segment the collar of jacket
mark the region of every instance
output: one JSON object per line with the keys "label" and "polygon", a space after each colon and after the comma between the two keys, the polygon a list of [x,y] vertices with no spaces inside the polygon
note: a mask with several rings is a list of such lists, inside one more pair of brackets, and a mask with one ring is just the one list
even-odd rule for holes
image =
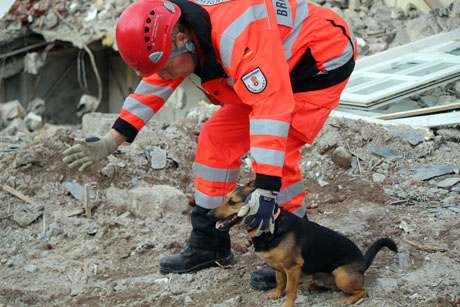
{"label": "collar of jacket", "polygon": [[182,14],[179,21],[189,28],[193,32],[193,36],[197,41],[197,47],[199,50],[200,58],[200,62],[194,72],[197,75],[201,78],[202,84],[210,80],[222,78],[228,78],[222,66],[218,63],[215,55],[215,51],[212,45],[211,34],[211,24],[209,15],[207,11],[199,5],[186,0],[169,0],[180,7]]}

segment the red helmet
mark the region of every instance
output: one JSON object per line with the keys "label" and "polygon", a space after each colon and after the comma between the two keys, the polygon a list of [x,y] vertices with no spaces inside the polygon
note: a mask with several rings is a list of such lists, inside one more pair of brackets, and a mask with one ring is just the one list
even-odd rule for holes
{"label": "red helmet", "polygon": [[168,1],[160,0],[139,0],[126,8],[118,19],[116,26],[116,39],[119,51],[122,57],[127,64],[144,76],[150,75],[160,70],[167,60],[171,52],[172,44],[172,32],[181,14],[180,8],[176,5]]}

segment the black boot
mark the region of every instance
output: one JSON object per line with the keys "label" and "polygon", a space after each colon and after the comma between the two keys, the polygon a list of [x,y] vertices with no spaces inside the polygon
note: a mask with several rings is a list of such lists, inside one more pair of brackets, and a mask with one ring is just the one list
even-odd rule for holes
{"label": "black boot", "polygon": [[218,231],[215,227],[216,219],[207,214],[210,210],[197,206],[193,208],[191,218],[193,227],[188,244],[178,255],[160,257],[160,274],[177,273],[186,273],[198,271],[210,267],[229,264],[233,261],[233,256],[231,252],[229,232]]}
{"label": "black boot", "polygon": [[275,288],[276,284],[276,274],[274,269],[266,265],[260,269],[260,270],[252,272],[250,278],[250,285],[253,289],[265,291],[268,290]]}

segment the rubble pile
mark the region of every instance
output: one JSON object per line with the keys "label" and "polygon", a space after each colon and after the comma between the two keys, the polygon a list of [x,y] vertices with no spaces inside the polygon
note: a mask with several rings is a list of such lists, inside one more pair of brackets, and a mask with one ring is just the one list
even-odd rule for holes
{"label": "rubble pile", "polygon": [[[132,145],[122,146],[119,152],[84,173],[69,169],[62,163],[62,151],[88,133],[103,135],[109,129],[116,115],[91,113],[84,116],[82,129],[48,125],[35,132],[3,130],[0,134],[0,203],[0,223],[3,233],[0,239],[0,304],[10,305],[27,304],[45,305],[50,299],[61,304],[96,304],[102,300],[109,305],[124,303],[135,305],[172,306],[183,305],[212,306],[254,306],[265,300],[265,294],[251,290],[248,283],[251,269],[262,264],[245,244],[247,237],[243,229],[236,226],[232,231],[232,246],[237,262],[229,269],[215,268],[192,274],[162,276],[158,271],[159,255],[176,253],[183,247],[190,230],[189,215],[191,208],[188,204],[192,190],[191,173],[193,157],[200,128],[217,107],[204,105],[184,119],[167,126],[153,121],[146,126]],[[330,118],[315,143],[303,149],[301,165],[308,190],[309,218],[347,234],[363,248],[378,237],[388,235],[396,240],[401,251],[395,259],[391,253],[380,253],[367,275],[367,282],[370,295],[361,305],[368,306],[401,304],[411,306],[453,303],[459,282],[458,270],[460,195],[460,131],[457,127],[432,130],[380,125],[340,118]],[[304,284],[299,291],[298,303],[316,306],[333,306],[342,295],[338,292],[309,293]],[[241,180],[247,179],[248,163],[244,158]],[[282,301],[266,304],[275,307]]]}
{"label": "rubble pile", "polygon": [[387,49],[405,44],[442,32],[454,30],[460,26],[460,3],[456,0],[448,7],[440,9],[434,9],[427,13],[417,10],[417,7],[409,4],[405,10],[396,7],[392,8],[384,5],[382,0],[375,1],[359,0],[342,1],[328,0],[316,1],[323,5],[334,8],[337,12],[346,18],[351,24],[358,41],[360,55],[368,55],[383,51]]}
{"label": "rubble pile", "polygon": [[22,28],[25,27],[36,33],[42,34],[46,40],[51,41],[59,40],[70,42],[78,47],[100,40],[107,46],[112,46],[113,42],[115,21],[125,7],[133,1],[126,0],[94,1],[35,0],[18,0],[11,8],[9,12],[0,22],[7,32],[20,33]]}
{"label": "rubble pile", "polygon": [[[115,21],[124,9],[132,0],[89,1],[39,0],[18,0],[0,22],[0,27],[7,29],[0,36],[15,33],[20,34],[27,26],[31,31],[41,34],[49,41],[60,40],[70,42],[78,47],[101,39],[105,46],[114,47],[114,27]],[[427,13],[421,12],[414,6],[408,6],[405,10],[398,8],[392,8],[383,4],[383,0],[372,1],[362,0],[343,1],[331,0],[316,0],[318,4],[332,8],[350,21],[357,37],[360,49],[360,55],[372,54],[444,31],[449,31],[460,26],[460,4],[456,0],[449,7],[441,9],[435,9]]]}

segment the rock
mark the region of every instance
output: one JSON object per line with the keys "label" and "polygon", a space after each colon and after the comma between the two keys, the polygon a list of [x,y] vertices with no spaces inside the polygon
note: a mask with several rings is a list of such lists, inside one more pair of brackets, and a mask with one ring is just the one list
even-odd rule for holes
{"label": "rock", "polygon": [[85,94],[83,95],[82,95],[79,102],[77,106],[77,116],[81,117],[82,116],[87,113],[90,113],[96,111],[100,103],[96,97],[89,95]]}
{"label": "rock", "polygon": [[37,266],[29,264],[30,265],[26,265],[24,268],[25,271],[29,273],[34,273],[38,271],[38,270]]}
{"label": "rock", "polygon": [[333,152],[331,157],[334,162],[335,163],[341,167],[346,168],[350,168],[353,157],[344,147],[337,147]]}
{"label": "rock", "polygon": [[369,152],[382,157],[394,160],[402,158],[402,155],[396,150],[388,148],[375,146],[370,144],[368,146],[368,150]]}
{"label": "rock", "polygon": [[437,187],[440,188],[449,188],[455,185],[460,182],[460,178],[459,177],[455,177],[453,178],[448,178],[441,181],[437,184]]}
{"label": "rock", "polygon": [[237,296],[237,297],[232,298],[225,301],[221,303],[212,305],[210,306],[214,307],[236,307],[241,306],[241,302],[242,300],[241,296]]}
{"label": "rock", "polygon": [[35,131],[44,126],[43,117],[32,112],[31,112],[27,114],[24,120],[24,123],[28,130],[31,132]]}
{"label": "rock", "polygon": [[413,176],[414,179],[422,181],[441,176],[454,173],[459,172],[460,166],[451,164],[443,163],[432,163],[423,165],[415,169],[415,173]]}
{"label": "rock", "polygon": [[128,208],[130,212],[139,217],[146,218],[160,219],[161,218],[169,213],[173,213],[180,212],[187,207],[188,200],[185,194],[179,190],[173,187],[165,185],[157,185],[150,187],[138,187],[128,191]]}
{"label": "rock", "polygon": [[68,192],[76,199],[82,202],[84,201],[85,189],[85,188],[78,183],[76,182],[64,182],[63,185],[67,192]]}
{"label": "rock", "polygon": [[35,98],[28,103],[27,108],[27,112],[32,112],[36,114],[37,115],[43,115],[45,111],[45,102],[43,99],[39,98]]}
{"label": "rock", "polygon": [[26,227],[35,222],[43,213],[44,207],[35,205],[35,206],[30,205],[26,204],[22,204],[24,205],[20,205],[16,206],[15,211],[14,209],[13,219],[18,225],[22,227]]}
{"label": "rock", "polygon": [[405,130],[393,128],[387,128],[388,132],[393,136],[397,137],[405,141],[414,146],[415,146],[425,141],[425,137],[422,132]]}
{"label": "rock", "polygon": [[194,302],[193,301],[191,297],[189,296],[185,296],[184,301],[184,305],[193,305]]}
{"label": "rock", "polygon": [[376,173],[375,172],[372,176],[373,182],[378,183],[383,183],[386,178],[386,176],[382,174]]}
{"label": "rock", "polygon": [[0,117],[2,120],[2,122],[7,124],[18,118],[22,119],[24,118],[26,113],[20,102],[18,100],[14,100],[3,104],[0,104]]}
{"label": "rock", "polygon": [[447,141],[458,142],[460,142],[460,130],[458,129],[451,128],[448,128],[444,129],[439,129],[437,132],[437,134]]}
{"label": "rock", "polygon": [[149,162],[151,168],[156,170],[165,168],[167,164],[167,151],[157,146],[149,146],[144,150],[144,154],[147,159]]}

